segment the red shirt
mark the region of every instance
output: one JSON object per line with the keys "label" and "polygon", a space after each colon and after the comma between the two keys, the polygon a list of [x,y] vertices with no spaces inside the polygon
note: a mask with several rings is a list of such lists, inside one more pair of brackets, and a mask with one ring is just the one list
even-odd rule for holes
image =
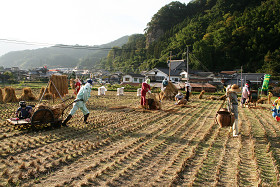
{"label": "red shirt", "polygon": [[77,95],[81,87],[81,83],[79,81],[75,83],[75,94]]}
{"label": "red shirt", "polygon": [[145,96],[147,92],[151,89],[149,84],[148,84],[144,82],[145,83],[142,83],[141,95],[144,96]]}

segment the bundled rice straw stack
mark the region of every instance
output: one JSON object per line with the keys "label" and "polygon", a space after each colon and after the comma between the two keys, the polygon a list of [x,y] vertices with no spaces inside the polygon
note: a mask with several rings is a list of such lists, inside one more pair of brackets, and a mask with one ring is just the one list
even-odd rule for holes
{"label": "bundled rice straw stack", "polygon": [[32,101],[36,100],[36,98],[33,94],[31,88],[27,87],[25,88],[23,88],[23,93],[19,99],[19,100],[24,101]]}
{"label": "bundled rice straw stack", "polygon": [[206,91],[202,90],[199,96],[199,99],[202,99],[203,95],[205,92]]}
{"label": "bundled rice straw stack", "polygon": [[[66,95],[67,93],[68,95],[68,83],[67,76],[65,75],[52,75],[50,79],[52,83],[50,84],[49,85],[49,89],[50,93],[55,95],[55,97],[59,97],[59,92],[62,97]],[[56,87],[58,91],[57,93],[56,89],[54,88]],[[54,87],[54,86],[55,84],[55,87]]]}
{"label": "bundled rice straw stack", "polygon": [[4,92],[4,96],[3,100],[5,103],[10,102],[18,102],[18,100],[15,93],[15,89],[11,87],[5,87],[4,90],[5,94]]}
{"label": "bundled rice straw stack", "polygon": [[61,116],[63,111],[66,106],[63,102],[62,104],[58,104],[53,106],[51,109],[54,115],[54,118],[57,119]]}
{"label": "bundled rice straw stack", "polygon": [[37,104],[34,109],[34,113],[35,112],[40,109],[47,109],[52,111],[55,119],[58,119],[62,114],[62,113],[66,106],[64,103],[55,105],[53,106],[49,106],[48,104],[40,103],[42,104]]}
{"label": "bundled rice straw stack", "polygon": [[174,86],[176,85],[171,84],[173,83],[169,81],[168,84],[165,89],[161,91],[160,95],[160,99],[162,100],[166,99],[164,100],[173,100],[177,93],[178,93],[178,89]]}
{"label": "bundled rice straw stack", "polygon": [[262,104],[268,99],[264,97],[263,97],[259,99],[258,99],[256,103],[261,104]]}
{"label": "bundled rice straw stack", "polygon": [[0,103],[3,103],[3,98],[2,89],[0,87]]}
{"label": "bundled rice straw stack", "polygon": [[[49,100],[52,99],[52,94],[49,93],[49,89],[44,87],[42,87],[40,91],[39,98],[40,100],[44,92],[45,91],[45,93],[43,97],[43,99]],[[46,89],[46,92],[45,90]]]}
{"label": "bundled rice straw stack", "polygon": [[146,100],[152,99],[153,101],[152,106],[153,104],[152,108],[150,105],[149,107],[150,109],[154,109],[159,110],[161,109],[161,102],[159,102],[159,100],[156,96],[156,94],[153,93],[149,94],[149,99]]}

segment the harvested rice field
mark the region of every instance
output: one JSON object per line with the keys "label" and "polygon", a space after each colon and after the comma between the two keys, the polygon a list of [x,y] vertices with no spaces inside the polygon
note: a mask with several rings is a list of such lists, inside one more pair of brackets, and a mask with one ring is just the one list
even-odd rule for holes
{"label": "harvested rice field", "polygon": [[[34,130],[27,128],[15,128],[5,120],[12,117],[19,103],[0,104],[0,186],[137,186],[272,186],[279,186],[280,146],[280,124],[273,119],[268,105],[260,105],[255,108],[239,108],[239,122],[240,136],[233,138],[229,128],[221,128],[215,121],[216,113],[223,101],[199,99],[193,96],[188,104],[183,107],[175,105],[173,101],[163,101],[161,111],[145,111],[139,107],[140,98],[134,93],[127,93],[123,96],[116,96],[116,92],[106,92],[106,96],[97,96],[97,91],[92,91],[92,96],[86,106],[90,109],[89,124],[84,124],[82,112],[78,111],[68,123],[69,127]],[[66,103],[72,103],[70,98]],[[48,103],[53,104],[51,99]]]}

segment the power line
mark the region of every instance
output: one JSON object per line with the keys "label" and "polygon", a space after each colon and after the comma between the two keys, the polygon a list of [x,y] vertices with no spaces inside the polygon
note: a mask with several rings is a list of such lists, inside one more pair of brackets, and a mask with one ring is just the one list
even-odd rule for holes
{"label": "power line", "polygon": [[20,44],[29,45],[44,46],[60,48],[75,49],[95,50],[102,50],[107,51],[114,50],[118,51],[118,50],[130,52],[130,51],[143,50],[141,49],[129,49],[121,48],[111,47],[107,47],[89,46],[73,45],[57,44],[43,43],[35,42],[31,42],[16,40],[4,39],[0,39],[0,41],[7,43],[11,43]]}

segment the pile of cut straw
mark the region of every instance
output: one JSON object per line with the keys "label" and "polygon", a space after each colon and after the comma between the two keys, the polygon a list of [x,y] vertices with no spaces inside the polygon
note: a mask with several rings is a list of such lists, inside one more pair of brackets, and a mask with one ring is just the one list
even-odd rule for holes
{"label": "pile of cut straw", "polygon": [[22,101],[32,101],[36,100],[36,98],[33,94],[31,88],[27,87],[25,88],[23,88],[23,93],[20,97],[19,100]]}
{"label": "pile of cut straw", "polygon": [[161,91],[160,95],[160,99],[163,100],[174,100],[174,98],[178,92],[178,90],[173,83],[169,81],[167,86],[166,86],[164,90]]}
{"label": "pile of cut straw", "polygon": [[11,87],[5,87],[4,90],[5,94],[4,92],[4,96],[3,100],[5,103],[10,102],[18,102],[18,100],[15,93],[15,89]]}

